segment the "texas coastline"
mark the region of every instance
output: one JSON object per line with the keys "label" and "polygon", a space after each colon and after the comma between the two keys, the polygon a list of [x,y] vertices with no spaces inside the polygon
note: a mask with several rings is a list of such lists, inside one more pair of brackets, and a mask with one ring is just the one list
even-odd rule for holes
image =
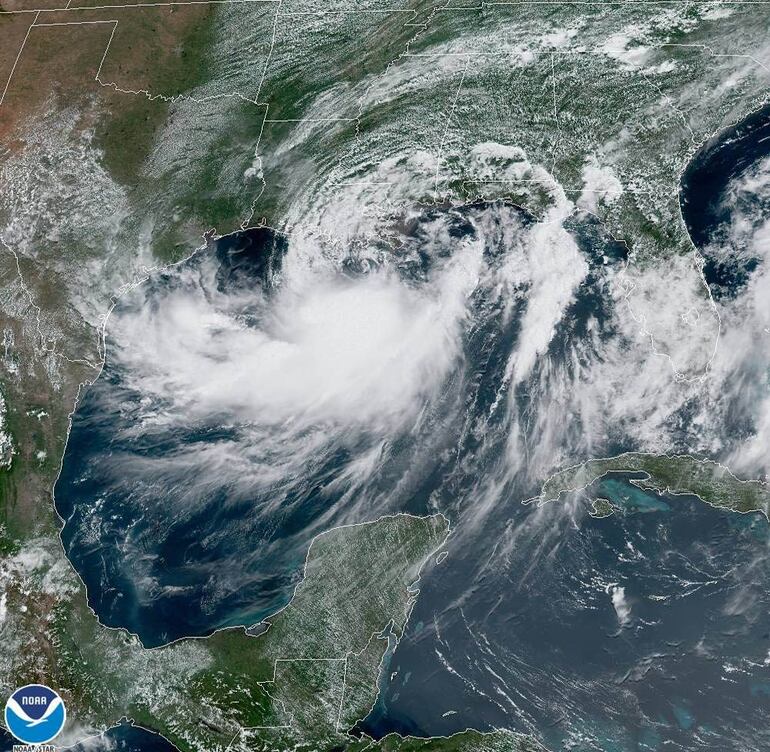
{"label": "texas coastline", "polygon": [[[471,656],[479,623],[514,646],[509,655],[507,685],[527,684],[521,665],[521,652],[545,674],[554,673],[559,662],[566,662],[562,679],[578,696],[589,691],[595,677],[580,676],[586,665],[574,661],[570,677],[569,654],[589,655],[596,678],[607,675],[614,665],[633,665],[688,638],[673,628],[643,646],[631,646],[618,629],[612,610],[578,612],[566,609],[573,618],[554,622],[553,603],[569,601],[569,581],[563,574],[571,556],[585,567],[573,576],[575,581],[601,574],[608,582],[646,579],[664,586],[666,577],[681,581],[688,575],[674,564],[658,573],[652,564],[667,557],[666,545],[672,541],[694,558],[698,553],[687,545],[707,538],[718,546],[717,555],[733,566],[755,557],[768,540],[765,522],[753,516],[744,521],[693,500],[641,498],[623,482],[604,480],[601,492],[634,512],[620,519],[596,520],[585,515],[573,531],[553,504],[551,524],[564,527],[564,560],[540,571],[534,591],[511,594],[508,605],[498,605],[500,584],[516,582],[516,571],[525,571],[535,552],[522,546],[513,557],[510,570],[478,584],[479,569],[472,556],[452,549],[440,577],[433,579],[427,571],[408,634],[391,659],[389,670],[394,678],[383,685],[379,704],[364,728],[377,738],[393,731],[429,736],[445,735],[472,725],[481,729],[510,725],[512,716],[522,724],[515,729],[528,732],[535,721],[545,743],[556,748],[569,737],[554,709],[560,703],[560,692],[540,682],[541,696],[516,700],[517,711],[488,701],[497,684],[489,673],[469,660],[461,680],[450,679],[440,659],[442,644],[454,644],[454,651]],[[769,105],[706,145],[682,176],[682,211],[689,230],[699,248],[710,240],[712,225],[724,219],[713,199],[736,173],[770,154],[770,109]],[[664,698],[667,676],[658,684],[651,679],[641,698],[647,714],[665,718],[673,737],[690,729],[696,717],[717,717],[731,708],[719,708],[693,695],[683,695],[678,712]],[[65,520],[89,498],[80,496],[68,467],[94,438],[90,435],[87,392],[73,423],[62,476],[56,487],[56,508]],[[270,583],[272,597],[260,608],[248,614],[217,614],[217,625],[255,622],[288,602],[302,559],[301,547],[292,554],[283,584]],[[626,744],[632,739],[655,748],[656,741],[633,722],[624,730],[604,728],[598,715],[624,710],[604,696],[596,719],[586,718],[586,725],[613,743]],[[705,272],[711,286],[728,298],[751,270],[729,260],[706,258]],[[158,737],[127,725],[109,731],[119,750],[164,752],[174,748]],[[465,552],[477,550],[500,529],[529,513],[513,504],[488,520],[488,527],[466,540]],[[65,537],[66,552],[86,583],[90,596],[101,587],[100,573],[80,550],[68,545]],[[691,688],[720,680],[684,654],[677,657],[676,676],[686,677]],[[737,689],[732,699],[760,710],[770,682],[754,678]],[[474,591],[464,611],[472,616],[465,625],[453,615],[437,634],[437,619],[457,592]],[[735,634],[719,647],[725,656],[747,653],[753,643],[763,644],[764,633]],[[680,622],[694,623],[715,607],[706,592],[687,600]],[[160,644],[177,631],[168,627],[174,610],[156,615],[157,622],[141,626]],[[101,620],[115,626],[127,626],[110,613],[100,611],[98,599],[89,598]],[[657,514],[665,514],[671,537],[664,540],[656,538]],[[629,543],[644,554],[645,564],[622,561]],[[766,560],[748,586],[760,589],[770,573]],[[430,507],[427,499],[416,499],[411,511],[423,511]],[[442,703],[424,702],[439,692]],[[766,587],[760,597],[767,603],[770,595]],[[651,610],[644,618],[657,618],[652,605]],[[650,547],[643,551],[640,541],[647,541]],[[233,239],[219,241],[224,249]],[[521,489],[523,499],[532,489]],[[456,524],[462,528],[461,509]],[[122,583],[129,593],[133,583]],[[104,516],[117,511],[106,507]]]}

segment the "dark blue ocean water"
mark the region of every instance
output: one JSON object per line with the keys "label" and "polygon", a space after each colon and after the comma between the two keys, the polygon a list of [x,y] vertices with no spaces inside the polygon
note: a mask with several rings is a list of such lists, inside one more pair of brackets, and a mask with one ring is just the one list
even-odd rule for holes
{"label": "dark blue ocean water", "polygon": [[[533,731],[554,750],[571,741],[577,749],[630,750],[661,749],[762,750],[770,745],[766,715],[770,708],[770,617],[770,529],[763,515],[740,516],[711,508],[694,498],[664,498],[642,492],[618,477],[601,482],[592,492],[613,500],[624,512],[594,520],[582,505],[568,515],[555,503],[540,509],[512,510],[509,520],[499,519],[471,540],[460,534],[445,563],[425,580],[407,638],[399,645],[388,667],[389,680],[380,703],[363,727],[375,735],[394,729],[415,734],[449,734],[464,728],[471,719],[483,728],[506,727]],[[626,624],[621,624],[612,602],[613,588],[622,587],[629,610]],[[457,585],[468,578],[474,585],[458,599]]]}
{"label": "dark blue ocean water", "polygon": [[[162,737],[142,728],[127,723],[123,723],[109,730],[100,737],[93,737],[82,743],[69,747],[64,747],[57,745],[59,749],[75,752],[175,752],[176,747]],[[0,752],[11,752],[15,742],[4,730],[0,728]]]}
{"label": "dark blue ocean water", "polygon": [[733,126],[725,130],[706,144],[696,158],[692,160],[682,177],[680,195],[683,216],[693,242],[705,257],[704,273],[715,298],[732,297],[744,286],[759,260],[752,250],[735,241],[729,232],[730,215],[735,211],[735,203],[727,200],[729,188],[749,172],[760,162],[770,156],[770,104]]}
{"label": "dark blue ocean water", "polygon": [[[342,522],[369,519],[397,511],[424,513],[439,507],[448,511],[460,504],[486,466],[505,445],[506,402],[496,400],[509,355],[519,333],[519,319],[491,286],[478,288],[471,304],[475,314],[463,335],[462,357],[435,399],[425,406],[420,424],[390,439],[366,492],[341,505],[347,488],[334,481],[361,454],[382,441],[376,430],[339,431],[297,475],[265,489],[257,471],[217,475],[185,463],[185,457],[204,448],[249,452],[272,441],[271,435],[218,414],[171,430],[146,426],[147,396],[136,389],[122,361],[121,343],[108,336],[106,365],[100,379],[85,391],[76,411],[55,494],[57,510],[65,521],[61,539],[88,590],[89,602],[105,624],[130,628],[150,647],[184,636],[205,634],[225,625],[254,623],[286,604],[299,576],[309,542],[315,534]],[[194,280],[213,256],[218,264],[216,290],[241,294],[250,284],[268,295],[286,245],[265,230],[231,236],[182,265]],[[596,224],[587,221],[571,227],[592,269],[552,347],[558,357],[585,334],[589,320],[609,327],[605,270],[623,261],[623,248],[602,237]],[[420,251],[423,240],[419,227],[406,236],[399,250],[399,269],[409,284],[421,284],[436,261]],[[183,285],[177,270],[149,281],[138,294],[116,307],[115,318],[138,306],[157,308]],[[453,211],[447,222],[457,244],[472,236],[488,208],[480,204]],[[504,263],[504,250],[493,231],[486,253],[490,267]],[[238,309],[238,320],[258,327],[260,310],[247,304]],[[503,207],[506,219],[526,227],[530,220],[515,208]],[[495,437],[482,443],[473,422],[480,416]],[[351,263],[343,269],[346,276],[366,273]],[[423,218],[426,227],[444,212],[437,209]],[[166,406],[159,400],[153,414],[162,416]],[[529,410],[526,393],[521,393],[521,411]]]}
{"label": "dark blue ocean water", "polygon": [[[176,462],[192,449],[253,442],[250,426],[191,421],[184,431],[135,430],[146,407],[120,363],[121,342],[108,339],[107,363],[102,377],[86,391],[75,415],[56,495],[67,553],[87,585],[89,602],[104,623],[130,628],[149,646],[237,623],[252,624],[288,601],[312,535],[339,522],[373,518],[385,512],[443,510],[451,516],[455,530],[446,561],[427,571],[408,633],[391,658],[379,703],[364,727],[375,735],[394,730],[427,735],[498,726],[533,732],[553,748],[619,750],[679,749],[748,752],[770,749],[765,713],[770,710],[768,524],[762,517],[728,514],[688,498],[667,499],[640,492],[619,476],[592,490],[613,499],[623,511],[603,520],[591,518],[585,500],[568,500],[539,509],[519,503],[537,491],[532,481],[504,474],[511,408],[526,431],[525,445],[537,448],[539,412],[556,409],[550,395],[561,369],[577,370],[598,355],[586,343],[590,331],[600,343],[615,337],[609,284],[624,259],[622,247],[609,241],[597,223],[578,216],[568,224],[590,271],[531,378],[500,398],[509,355],[519,340],[526,287],[504,300],[491,284],[474,292],[460,360],[417,427],[391,440],[365,493],[349,501],[335,480],[376,438],[363,431],[334,440],[299,476],[266,490],[259,484],[173,471]],[[708,198],[726,191],[723,178],[762,156],[762,114],[705,148],[683,178],[683,209],[694,240],[714,248],[713,224],[724,224],[722,205]],[[485,264],[502,264],[505,249],[488,216],[526,231],[532,220],[510,207],[476,206],[426,211],[394,252],[406,283],[421,284],[437,259],[421,251],[423,228],[444,220],[449,247],[486,228]],[[186,263],[193,272],[216,259],[216,290],[242,292],[251,285],[268,301],[286,250],[285,241],[261,231],[234,235]],[[742,254],[729,274],[717,253],[708,280],[728,300],[751,270]],[[154,278],[124,306],[162,306],[169,291],[181,285],[177,270]],[[578,442],[582,428],[577,416],[564,411],[560,441],[566,451]],[[259,326],[261,308],[245,303],[238,317],[247,326]],[[367,273],[367,264],[353,254],[342,272],[349,277]],[[479,509],[479,499],[502,477],[493,508]],[[615,448],[629,448],[619,434]]]}
{"label": "dark blue ocean water", "polygon": [[[568,513],[557,504],[538,511],[516,507],[525,489],[510,489],[510,506],[472,535],[463,534],[463,513],[473,520],[472,504],[459,515],[457,540],[444,564],[426,577],[407,635],[391,657],[378,705],[362,727],[375,736],[393,730],[420,735],[449,734],[469,726],[532,731],[552,749],[589,750],[646,750],[669,749],[748,752],[770,749],[770,611],[768,523],[761,515],[740,516],[713,509],[693,498],[665,498],[641,492],[617,476],[589,489],[620,504],[624,512],[605,519],[593,519],[582,504]],[[770,154],[770,107],[765,107],[706,145],[683,174],[681,198],[684,218],[694,242],[705,256],[705,275],[716,299],[735,299],[759,262],[749,249],[732,241],[730,189]],[[612,587],[623,587],[631,610],[627,625],[621,626],[611,599]],[[756,221],[767,215],[766,197],[748,197],[757,201]],[[753,204],[739,207],[750,216]]]}

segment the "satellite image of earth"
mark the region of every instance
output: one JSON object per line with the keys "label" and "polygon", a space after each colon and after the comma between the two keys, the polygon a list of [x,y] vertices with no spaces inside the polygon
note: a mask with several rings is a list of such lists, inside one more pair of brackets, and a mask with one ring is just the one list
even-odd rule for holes
{"label": "satellite image of earth", "polygon": [[[26,685],[46,685],[67,708],[55,748],[83,752],[770,752],[770,0],[0,0],[0,705]],[[0,752],[32,750],[16,732],[0,727]]]}

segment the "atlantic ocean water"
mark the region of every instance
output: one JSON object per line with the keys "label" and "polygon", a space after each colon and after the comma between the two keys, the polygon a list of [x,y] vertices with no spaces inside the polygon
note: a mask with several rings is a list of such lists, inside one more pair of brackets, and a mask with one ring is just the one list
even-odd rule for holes
{"label": "atlantic ocean water", "polygon": [[[299,432],[279,419],[244,418],[240,403],[198,414],[193,394],[186,413],[160,375],[120,335],[132,321],[156,322],[169,305],[180,318],[205,310],[205,324],[216,332],[268,331],[291,241],[264,230],[237,234],[150,281],[117,308],[108,334],[106,368],[78,405],[55,495],[68,555],[87,586],[89,602],[105,625],[129,628],[150,647],[231,624],[252,624],[288,602],[312,536],[332,526],[395,511],[444,511],[453,521],[447,559],[427,567],[406,635],[389,659],[377,705],[360,728],[377,737],[392,731],[439,736],[464,729],[504,727],[533,733],[552,749],[623,751],[673,749],[748,752],[770,749],[770,661],[768,525],[766,518],[714,509],[695,498],[655,496],[638,490],[622,475],[611,476],[582,493],[542,507],[521,502],[537,494],[546,446],[555,465],[588,457],[582,438],[584,418],[563,395],[571,379],[578,379],[619,337],[613,284],[628,257],[588,215],[576,215],[564,223],[585,272],[546,348],[534,352],[531,369],[518,381],[511,357],[527,338],[527,299],[538,291],[538,279],[510,274],[510,264],[527,261],[535,219],[502,202],[424,210],[393,249],[395,274],[405,289],[421,291],[473,242],[481,244],[483,273],[459,322],[458,351],[418,410],[420,418],[391,424],[384,442],[380,425],[347,427],[347,415],[309,419]],[[691,236],[706,257],[706,277],[722,306],[738,300],[760,261],[750,248],[726,248],[730,187],[770,152],[766,109],[722,135],[698,154],[682,178],[682,207]],[[339,269],[343,290],[379,271],[353,253]],[[590,515],[590,501],[596,494],[612,499],[620,511],[601,520]],[[636,448],[624,430],[609,428],[605,453]],[[300,474],[282,452],[288,446],[310,452]],[[600,399],[583,409],[608,421],[614,407]],[[206,350],[206,359],[228,365],[232,354]],[[684,404],[676,417],[684,426],[694,411]],[[344,483],[363,467],[367,473],[359,485]],[[268,468],[290,468],[266,482]]]}

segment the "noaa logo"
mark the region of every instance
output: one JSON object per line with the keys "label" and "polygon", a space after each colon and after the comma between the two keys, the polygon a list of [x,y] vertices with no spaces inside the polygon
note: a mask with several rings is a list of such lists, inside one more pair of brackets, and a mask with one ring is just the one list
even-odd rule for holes
{"label": "noaa logo", "polygon": [[60,696],[48,687],[38,684],[30,684],[16,690],[7,701],[5,708],[5,725],[14,737],[25,744],[45,744],[51,741],[61,732],[66,720],[66,709]]}

